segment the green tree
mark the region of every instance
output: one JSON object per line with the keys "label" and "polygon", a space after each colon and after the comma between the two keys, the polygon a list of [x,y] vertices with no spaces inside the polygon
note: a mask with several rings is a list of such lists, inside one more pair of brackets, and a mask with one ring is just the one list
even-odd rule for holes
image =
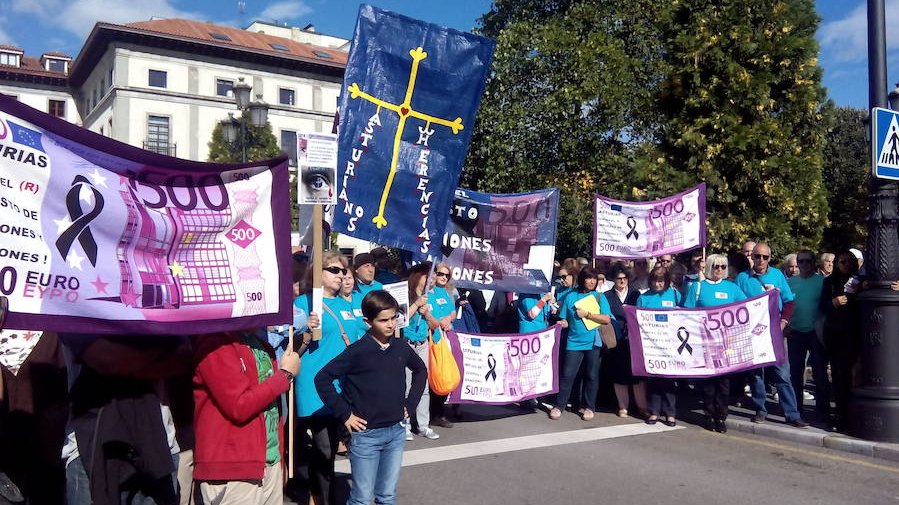
{"label": "green tree", "polygon": [[823,153],[824,163],[823,175],[829,207],[829,225],[824,229],[822,246],[825,250],[835,252],[842,248],[853,246],[864,246],[867,234],[865,224],[868,213],[867,194],[867,181],[870,173],[869,152],[869,144],[865,138],[865,129],[863,121],[867,114],[866,110],[847,107],[837,107],[828,110],[828,129]]}
{"label": "green tree", "polygon": [[560,256],[589,254],[591,250],[592,195],[596,192],[619,197],[630,196],[634,188],[627,176],[630,161],[643,152],[642,146],[653,137],[654,120],[651,105],[663,76],[664,65],[657,29],[653,21],[660,3],[646,0],[608,0],[599,9],[596,2],[572,1],[498,0],[482,19],[480,32],[496,40],[493,69],[485,90],[462,185],[486,191],[511,192],[551,187],[561,188],[561,212],[557,249]]}
{"label": "green tree", "polygon": [[821,108],[826,96],[821,84],[821,70],[817,63],[818,47],[814,37],[819,21],[812,0],[745,0],[738,2],[722,2],[715,0],[681,0],[661,17],[670,72],[664,83],[660,103],[664,132],[661,147],[667,165],[696,181],[708,182],[709,237],[712,250],[735,249],[745,239],[767,240],[778,257],[801,247],[818,247],[827,214],[827,201],[821,171],[826,122]]}
{"label": "green tree", "polygon": [[[282,154],[270,123],[260,127],[255,126],[251,123],[248,111],[244,111],[237,120],[243,123],[247,135],[242,139],[240,134],[234,143],[227,142],[224,135],[222,124],[218,122],[213,130],[212,137],[208,145],[209,152],[208,157],[208,162],[225,163],[240,163],[242,159],[244,143],[246,141],[246,154],[248,162],[272,159]],[[296,223],[298,218],[297,201],[298,197],[295,176],[291,174],[290,188],[292,223]]]}
{"label": "green tree", "polygon": [[247,161],[258,161],[271,159],[280,155],[281,151],[269,123],[261,127],[253,126],[250,121],[248,111],[244,111],[240,117],[235,119],[245,126],[246,135],[244,139],[239,135],[235,142],[231,143],[226,141],[221,123],[217,123],[213,131],[212,138],[208,144],[209,152],[208,161],[219,163],[238,163],[242,161],[242,150],[246,142]]}

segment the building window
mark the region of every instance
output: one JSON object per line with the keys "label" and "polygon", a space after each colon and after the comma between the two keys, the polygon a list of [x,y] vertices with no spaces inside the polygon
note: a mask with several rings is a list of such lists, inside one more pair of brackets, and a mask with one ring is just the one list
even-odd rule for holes
{"label": "building window", "polygon": [[216,95],[220,96],[229,97],[233,97],[233,91],[234,81],[230,80],[222,79],[216,79]]}
{"label": "building window", "polygon": [[270,43],[269,46],[276,50],[285,52],[289,52],[289,48],[286,46],[282,44],[276,43]]}
{"label": "building window", "polygon": [[12,53],[0,52],[0,64],[13,66],[18,67],[20,59],[20,55],[14,54]]}
{"label": "building window", "polygon": [[148,118],[148,126],[147,139],[144,143],[144,149],[161,154],[173,155],[170,143],[170,125],[169,127],[170,118],[166,116],[160,116],[150,115]]}
{"label": "building window", "polygon": [[48,113],[53,116],[64,119],[66,118],[66,102],[63,100],[56,100],[50,99],[48,103]]}
{"label": "building window", "polygon": [[232,41],[232,40],[228,35],[216,32],[209,32],[210,35],[213,39],[221,41]]}
{"label": "building window", "polygon": [[297,134],[295,131],[285,130],[281,130],[281,137],[280,148],[289,156],[289,166],[296,167],[297,165]]}
{"label": "building window", "polygon": [[110,68],[108,76],[108,81],[111,88],[113,85],[113,70],[114,69]]}
{"label": "building window", "polygon": [[55,72],[64,73],[66,72],[66,61],[62,60],[48,58],[46,61],[47,63],[47,70]]}
{"label": "building window", "polygon": [[101,78],[100,85],[101,95],[104,94],[105,94],[107,87],[106,89],[106,85],[105,78]]}
{"label": "building window", "polygon": [[154,87],[167,88],[167,72],[163,71],[155,70],[150,69],[148,76],[148,85]]}
{"label": "building window", "polygon": [[295,91],[292,89],[283,88],[279,88],[279,103],[283,105],[295,105]]}

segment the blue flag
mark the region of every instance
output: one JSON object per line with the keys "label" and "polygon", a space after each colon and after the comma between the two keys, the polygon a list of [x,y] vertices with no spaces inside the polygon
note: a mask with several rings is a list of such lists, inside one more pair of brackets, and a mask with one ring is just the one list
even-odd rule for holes
{"label": "blue flag", "polygon": [[41,141],[42,133],[20,125],[11,121],[7,120],[12,136],[13,142],[19,144],[27,146],[45,153]]}
{"label": "blue flag", "polygon": [[338,201],[333,224],[334,230],[356,238],[420,253],[435,253],[439,247],[471,135],[494,45],[489,39],[423,22],[368,6],[361,5],[341,91],[338,164]]}

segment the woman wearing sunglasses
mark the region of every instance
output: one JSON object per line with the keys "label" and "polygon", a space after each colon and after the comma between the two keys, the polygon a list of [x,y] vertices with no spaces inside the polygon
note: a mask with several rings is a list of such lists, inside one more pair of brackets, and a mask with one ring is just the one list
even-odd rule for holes
{"label": "woman wearing sunglasses", "polygon": [[[684,299],[684,308],[697,308],[718,306],[736,302],[747,298],[743,291],[734,283],[726,279],[728,272],[728,261],[726,256],[718,254],[713,254],[707,257],[704,275],[705,279],[690,284]],[[722,375],[705,379],[702,387],[709,431],[727,432],[726,421],[728,413],[730,382],[730,375]]]}
{"label": "woman wearing sunglasses", "polygon": [[[296,454],[309,468],[309,492],[311,496],[319,496],[323,504],[332,505],[336,503],[335,491],[332,487],[334,475],[334,465],[340,423],[323,403],[314,386],[314,376],[327,364],[351,344],[361,337],[360,324],[356,319],[351,302],[340,296],[344,278],[353,274],[349,272],[346,258],[336,251],[323,254],[322,263],[323,315],[312,312],[312,293],[302,294],[294,301],[294,326],[301,345],[298,351],[302,356],[302,365],[295,379],[297,424],[295,428],[297,436]],[[322,339],[313,342],[311,329],[321,325]],[[306,274],[311,276],[311,268]]]}
{"label": "woman wearing sunglasses", "polygon": [[[452,329],[455,318],[455,303],[454,298],[455,288],[451,278],[451,268],[443,262],[434,267],[434,284],[429,293],[429,300],[432,306],[432,313],[440,324],[438,328],[434,329],[432,339],[434,343],[438,342],[445,332]],[[448,395],[439,395],[430,390],[430,425],[446,428],[452,428],[453,424],[445,417],[445,405]]]}

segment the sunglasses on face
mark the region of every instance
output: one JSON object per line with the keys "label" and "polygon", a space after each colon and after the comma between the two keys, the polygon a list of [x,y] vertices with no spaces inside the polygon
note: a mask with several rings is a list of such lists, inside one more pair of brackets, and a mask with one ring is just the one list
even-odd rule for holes
{"label": "sunglasses on face", "polygon": [[436,277],[447,278],[449,277],[449,273],[443,272],[436,272],[435,275]]}
{"label": "sunglasses on face", "polygon": [[323,270],[335,275],[339,274],[341,275],[345,275],[348,273],[348,269],[336,266],[331,266],[323,268]]}
{"label": "sunglasses on face", "polygon": [[672,262],[672,260],[664,259],[658,261],[663,264],[667,264]]}
{"label": "sunglasses on face", "polygon": [[797,264],[813,264],[814,262],[813,260],[809,259],[799,259],[798,261],[797,259]]}
{"label": "sunglasses on face", "polygon": [[848,260],[841,260],[837,263],[842,264],[850,264],[850,261]]}
{"label": "sunglasses on face", "polygon": [[712,266],[713,269],[718,270],[724,270],[728,268],[728,265],[724,264],[716,264]]}
{"label": "sunglasses on face", "polygon": [[770,259],[770,255],[754,254],[752,254],[752,258],[755,259],[759,259],[764,260],[766,261]]}

